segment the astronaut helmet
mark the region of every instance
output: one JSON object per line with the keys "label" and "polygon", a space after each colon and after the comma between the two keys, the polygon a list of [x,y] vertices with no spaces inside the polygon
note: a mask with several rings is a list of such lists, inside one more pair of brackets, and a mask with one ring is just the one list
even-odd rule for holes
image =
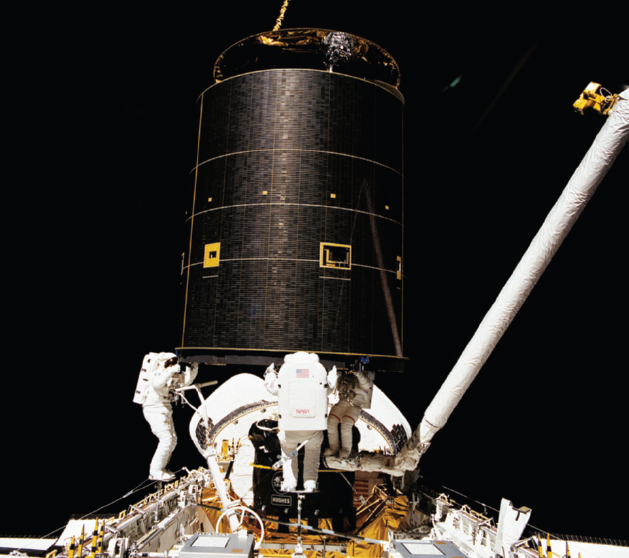
{"label": "astronaut helmet", "polygon": [[167,368],[177,364],[178,360],[177,354],[168,352],[163,352],[165,353],[160,353],[160,360],[163,364],[164,368]]}

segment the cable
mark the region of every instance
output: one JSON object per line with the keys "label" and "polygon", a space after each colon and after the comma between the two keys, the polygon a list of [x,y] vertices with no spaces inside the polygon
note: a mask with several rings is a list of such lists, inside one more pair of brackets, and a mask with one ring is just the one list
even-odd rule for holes
{"label": "cable", "polygon": [[[160,481],[152,481],[149,479],[144,479],[141,483],[131,490],[122,496],[108,503],[93,511],[86,514],[77,520],[84,520],[85,518],[98,512],[105,508],[114,504],[128,497],[136,492],[153,484]],[[67,525],[67,523],[39,538],[45,539],[50,537],[56,533],[62,531]],[[18,552],[22,550],[21,548],[15,550]],[[144,484],[148,482],[148,484]]]}
{"label": "cable", "polygon": [[[331,535],[336,537],[359,541],[363,541],[381,545],[386,543],[386,541],[379,540],[347,534],[325,529],[320,529],[301,524],[301,528],[316,533],[327,535]],[[272,518],[262,516],[262,518],[252,510],[248,508],[244,508],[248,512],[255,516],[260,521],[262,520],[271,523],[275,523],[279,525],[284,525],[290,527],[297,528],[299,525],[295,523],[285,522]],[[205,504],[197,504],[197,506],[214,510],[223,511],[216,524],[216,530],[218,531],[219,523],[229,510]],[[243,506],[239,506],[229,509],[243,508]],[[262,535],[260,542],[261,543],[263,539]],[[242,525],[242,520],[240,526]]]}

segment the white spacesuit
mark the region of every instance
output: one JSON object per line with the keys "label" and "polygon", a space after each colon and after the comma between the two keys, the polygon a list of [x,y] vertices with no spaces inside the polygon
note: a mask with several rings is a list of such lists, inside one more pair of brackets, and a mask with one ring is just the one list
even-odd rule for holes
{"label": "white spacesuit", "polygon": [[[329,448],[323,453],[327,456],[335,455],[339,451],[339,458],[344,459],[350,456],[352,448],[352,428],[358,419],[362,408],[370,406],[373,386],[372,380],[360,372],[345,374],[338,382],[339,402],[330,409],[327,427],[328,431]],[[339,422],[341,426],[340,453],[339,450]]]}
{"label": "white spacesuit", "polygon": [[304,443],[304,467],[303,476],[305,492],[312,492],[316,490],[323,432],[327,426],[328,395],[334,387],[336,380],[336,367],[327,373],[316,354],[301,352],[285,356],[285,361],[277,374],[272,364],[265,372],[265,386],[270,393],[278,396],[279,434],[283,460],[283,480],[281,489],[285,492],[295,491],[297,487],[298,460],[295,455],[291,460],[291,453]]}
{"label": "white spacesuit", "polygon": [[[145,357],[139,383],[144,382],[144,393],[138,396],[136,390],[136,402],[141,402],[144,416],[150,426],[153,433],[159,441],[156,451],[150,465],[150,479],[154,480],[169,481],[176,477],[165,468],[177,443],[177,438],[172,417],[171,395],[169,389],[190,385],[196,377],[199,366],[185,367],[183,374],[174,353],[153,353]],[[151,356],[148,366],[146,360]]]}

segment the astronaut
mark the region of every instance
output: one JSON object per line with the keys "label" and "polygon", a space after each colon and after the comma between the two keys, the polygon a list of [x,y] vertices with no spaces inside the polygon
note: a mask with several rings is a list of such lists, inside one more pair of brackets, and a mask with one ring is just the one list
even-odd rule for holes
{"label": "astronaut", "polygon": [[171,402],[173,399],[170,390],[189,385],[194,381],[198,372],[198,364],[191,367],[185,367],[183,373],[174,353],[151,353],[145,357],[136,392],[135,402],[142,404],[144,416],[150,426],[153,433],[159,440],[158,445],[150,465],[150,480],[169,481],[176,477],[172,472],[166,470],[166,466],[169,461],[177,442],[173,419]]}
{"label": "astronaut", "polygon": [[327,425],[328,395],[334,388],[337,374],[335,366],[328,374],[320,362],[318,356],[312,353],[299,352],[285,356],[284,363],[277,374],[272,363],[265,371],[265,386],[270,393],[278,396],[279,432],[278,437],[281,445],[283,462],[283,481],[281,487],[282,492],[296,491],[297,485],[298,461],[297,456],[290,456],[302,443],[305,450],[303,464],[303,484],[304,492],[315,492],[317,485],[318,473],[323,435]]}
{"label": "astronaut", "polygon": [[[373,381],[364,375],[362,371],[350,372],[342,376],[337,383],[339,402],[330,409],[327,427],[328,433],[329,448],[325,450],[324,455],[331,456],[339,453],[338,457],[342,459],[349,457],[352,449],[352,428],[358,419],[362,408],[370,406],[373,387]],[[340,439],[340,452],[339,449],[339,423],[341,432]]]}

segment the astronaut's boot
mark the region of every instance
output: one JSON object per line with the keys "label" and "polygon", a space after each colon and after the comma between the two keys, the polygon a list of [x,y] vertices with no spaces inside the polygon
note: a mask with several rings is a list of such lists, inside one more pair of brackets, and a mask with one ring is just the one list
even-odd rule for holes
{"label": "astronaut's boot", "polygon": [[324,456],[329,457],[337,454],[339,450],[339,446],[337,444],[335,447],[331,447],[327,448],[324,452]]}
{"label": "astronaut's boot", "polygon": [[160,481],[169,482],[175,479],[176,477],[171,471],[165,470],[161,470],[163,471],[158,471],[150,473],[149,478],[151,480],[155,480]]}
{"label": "astronaut's boot", "polygon": [[295,492],[297,484],[297,460],[296,458],[288,462],[284,462],[283,467],[283,477],[281,485],[281,492]]}
{"label": "astronaut's boot", "polygon": [[280,490],[283,492],[292,492],[296,491],[297,482],[296,477],[291,467],[292,463],[284,463],[283,477]]}
{"label": "astronaut's boot", "polygon": [[351,452],[351,449],[343,448],[342,447],[338,455],[339,459],[346,459],[350,456]]}
{"label": "astronaut's boot", "polygon": [[318,483],[314,480],[306,480],[304,483],[304,492],[309,493],[311,493],[316,492],[317,484]]}

